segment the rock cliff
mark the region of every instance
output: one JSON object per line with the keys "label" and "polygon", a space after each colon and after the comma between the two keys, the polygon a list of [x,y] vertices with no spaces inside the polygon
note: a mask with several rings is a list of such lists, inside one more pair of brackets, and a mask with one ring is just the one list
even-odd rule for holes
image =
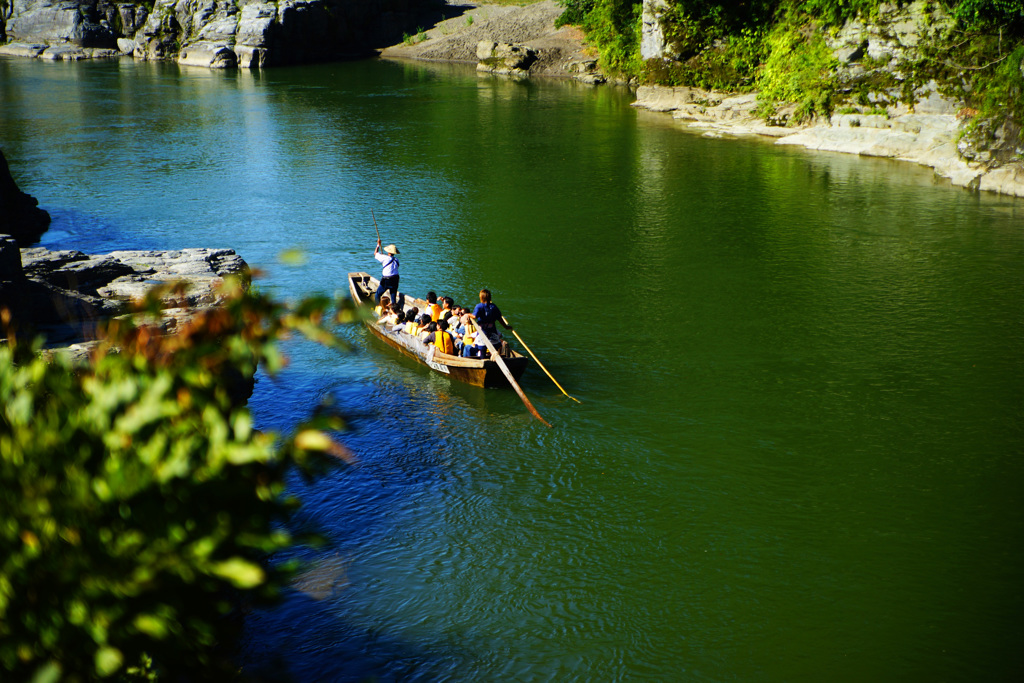
{"label": "rock cliff", "polygon": [[129,54],[141,59],[172,59],[184,64],[220,68],[247,68],[318,61],[368,54],[375,48],[394,42],[416,25],[440,0],[157,0],[151,3],[127,3],[110,0],[8,0],[5,12],[0,12],[0,36],[12,42],[0,48],[0,54],[66,60]]}

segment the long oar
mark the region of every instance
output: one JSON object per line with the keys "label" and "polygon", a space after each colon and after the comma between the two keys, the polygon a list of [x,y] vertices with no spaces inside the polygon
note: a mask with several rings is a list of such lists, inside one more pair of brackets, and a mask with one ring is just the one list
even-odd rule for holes
{"label": "long oar", "polygon": [[516,381],[508,368],[489,339],[485,331],[481,328],[478,332],[477,337],[483,339],[494,360],[496,361],[502,371],[525,405],[534,417],[550,428],[552,425],[545,420],[534,407]]}
{"label": "long oar", "polygon": [[[580,404],[580,401],[567,393],[564,389],[545,367],[520,336],[513,328],[512,331],[514,335],[540,367],[562,392],[563,394]],[[506,326],[509,326],[507,319],[502,315],[502,319]]]}

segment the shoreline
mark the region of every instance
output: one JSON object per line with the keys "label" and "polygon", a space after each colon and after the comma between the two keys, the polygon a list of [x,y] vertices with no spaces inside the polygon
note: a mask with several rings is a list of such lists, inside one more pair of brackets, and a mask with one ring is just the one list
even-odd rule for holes
{"label": "shoreline", "polygon": [[[962,188],[1024,198],[1024,162],[996,163],[966,161],[957,149],[966,119],[962,119],[963,104],[941,97],[934,82],[922,90],[920,100],[911,108],[905,105],[889,106],[884,113],[834,113],[828,120],[799,125],[772,125],[754,114],[758,104],[757,93],[739,94],[707,91],[692,87],[637,86],[635,107],[668,114],[686,126],[711,137],[744,137],[775,138],[774,144],[800,146],[813,151],[825,151],[906,161],[931,168],[935,174]],[[567,26],[556,29],[554,23],[562,8],[550,0],[522,6],[466,4],[464,14],[449,18],[418,35],[422,38],[383,49],[380,58],[435,62],[478,63],[478,71],[518,77],[567,77],[592,85],[607,83],[624,84],[598,72],[595,53],[585,45],[583,33],[576,27]],[[525,69],[493,69],[483,54],[472,55],[471,47],[477,37],[538,51],[536,62]],[[779,107],[780,120],[785,121],[796,105]],[[481,21],[466,18],[480,16]]]}
{"label": "shoreline", "polygon": [[795,126],[771,126],[753,114],[757,104],[757,93],[739,95],[713,92],[688,87],[640,86],[633,107],[669,114],[684,125],[709,137],[746,137],[775,138],[774,144],[799,146],[814,151],[827,151],[905,161],[932,168],[936,175],[949,180],[954,186],[1024,198],[1024,162],[996,166],[962,160],[957,147],[962,124],[956,104],[935,94],[919,102],[913,110],[902,106],[886,115],[857,113],[831,115],[830,120]]}
{"label": "shoreline", "polygon": [[[596,52],[585,43],[583,31],[577,26],[554,27],[564,8],[553,0],[541,0],[524,6],[470,2],[449,6],[438,21],[399,43],[378,49],[378,59],[440,63],[475,64],[478,72],[515,78],[540,77],[569,78],[592,86],[606,83],[636,87],[635,107],[665,113],[685,126],[710,137],[745,137],[774,138],[774,144],[799,146],[812,151],[825,151],[892,159],[925,166],[958,187],[1024,198],[1024,160],[997,162],[991,149],[970,149],[961,138],[970,119],[963,104],[940,96],[934,81],[922,88],[913,109],[902,104],[834,114],[827,119],[799,125],[785,125],[796,105],[780,106],[778,119],[768,122],[756,115],[757,93],[742,94],[708,91],[696,88],[649,85],[639,86],[609,77],[598,69]],[[65,45],[42,46],[11,43],[0,47],[0,54],[49,59],[110,58],[128,57],[129,53],[107,50],[91,52]],[[176,58],[179,64],[190,64],[184,52]]]}

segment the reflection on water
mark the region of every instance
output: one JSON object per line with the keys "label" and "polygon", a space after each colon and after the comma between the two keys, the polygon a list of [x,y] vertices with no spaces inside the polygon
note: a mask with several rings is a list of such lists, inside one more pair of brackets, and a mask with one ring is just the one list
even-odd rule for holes
{"label": "reflection on water", "polygon": [[[782,149],[760,141],[707,139],[681,130],[677,121],[632,109],[628,91],[552,81],[510,82],[451,65],[365,62],[228,74],[131,61],[67,64],[0,59],[0,139],[17,178],[55,217],[47,245],[85,249],[230,246],[268,273],[259,286],[285,297],[342,289],[346,272],[373,269],[374,211],[384,239],[403,250],[403,288],[419,296],[432,289],[467,304],[486,285],[511,321],[580,405],[564,397],[538,370],[526,373],[523,386],[555,430],[533,421],[512,392],[457,385],[391,353],[358,327],[342,330],[356,350],[345,356],[297,342],[286,347],[293,364],[278,379],[260,376],[251,405],[261,429],[285,430],[328,401],[341,408],[351,425],[342,438],[360,462],[289,486],[304,504],[288,526],[322,533],[323,547],[298,546],[272,561],[302,558],[309,563],[279,607],[249,616],[241,659],[248,671],[297,680],[724,679],[807,680],[838,672],[847,679],[1009,678],[1018,673],[1024,512],[1019,503],[1024,390],[1024,202],[952,189],[924,169],[894,162]],[[279,253],[297,246],[308,256],[302,265],[278,262]]]}

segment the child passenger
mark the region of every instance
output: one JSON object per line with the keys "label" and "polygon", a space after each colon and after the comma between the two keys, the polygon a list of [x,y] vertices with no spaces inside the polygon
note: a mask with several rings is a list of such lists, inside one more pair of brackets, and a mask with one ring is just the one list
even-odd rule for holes
{"label": "child passenger", "polygon": [[420,332],[420,324],[415,313],[417,309],[412,307],[406,314],[407,321],[404,326],[403,331],[407,334],[415,336]]}
{"label": "child passenger", "polygon": [[[385,327],[390,327],[398,323],[398,314],[403,312],[402,307],[398,304],[392,304],[388,312],[378,320],[378,323],[387,326]],[[382,301],[384,298],[382,295]]]}
{"label": "child passenger", "polygon": [[425,312],[430,314],[432,321],[437,321],[442,309],[440,305],[438,305],[437,300],[438,298],[435,292],[429,291],[426,298],[428,304],[425,310]]}
{"label": "child passenger", "polygon": [[447,331],[448,327],[447,321],[442,319],[436,323],[436,330],[433,337],[430,339],[429,343],[433,344],[438,350],[449,355],[455,355],[455,344],[452,335]]}
{"label": "child passenger", "polygon": [[379,304],[374,308],[374,314],[379,318],[384,315],[389,308],[391,303],[389,295],[385,293],[381,296]]}

